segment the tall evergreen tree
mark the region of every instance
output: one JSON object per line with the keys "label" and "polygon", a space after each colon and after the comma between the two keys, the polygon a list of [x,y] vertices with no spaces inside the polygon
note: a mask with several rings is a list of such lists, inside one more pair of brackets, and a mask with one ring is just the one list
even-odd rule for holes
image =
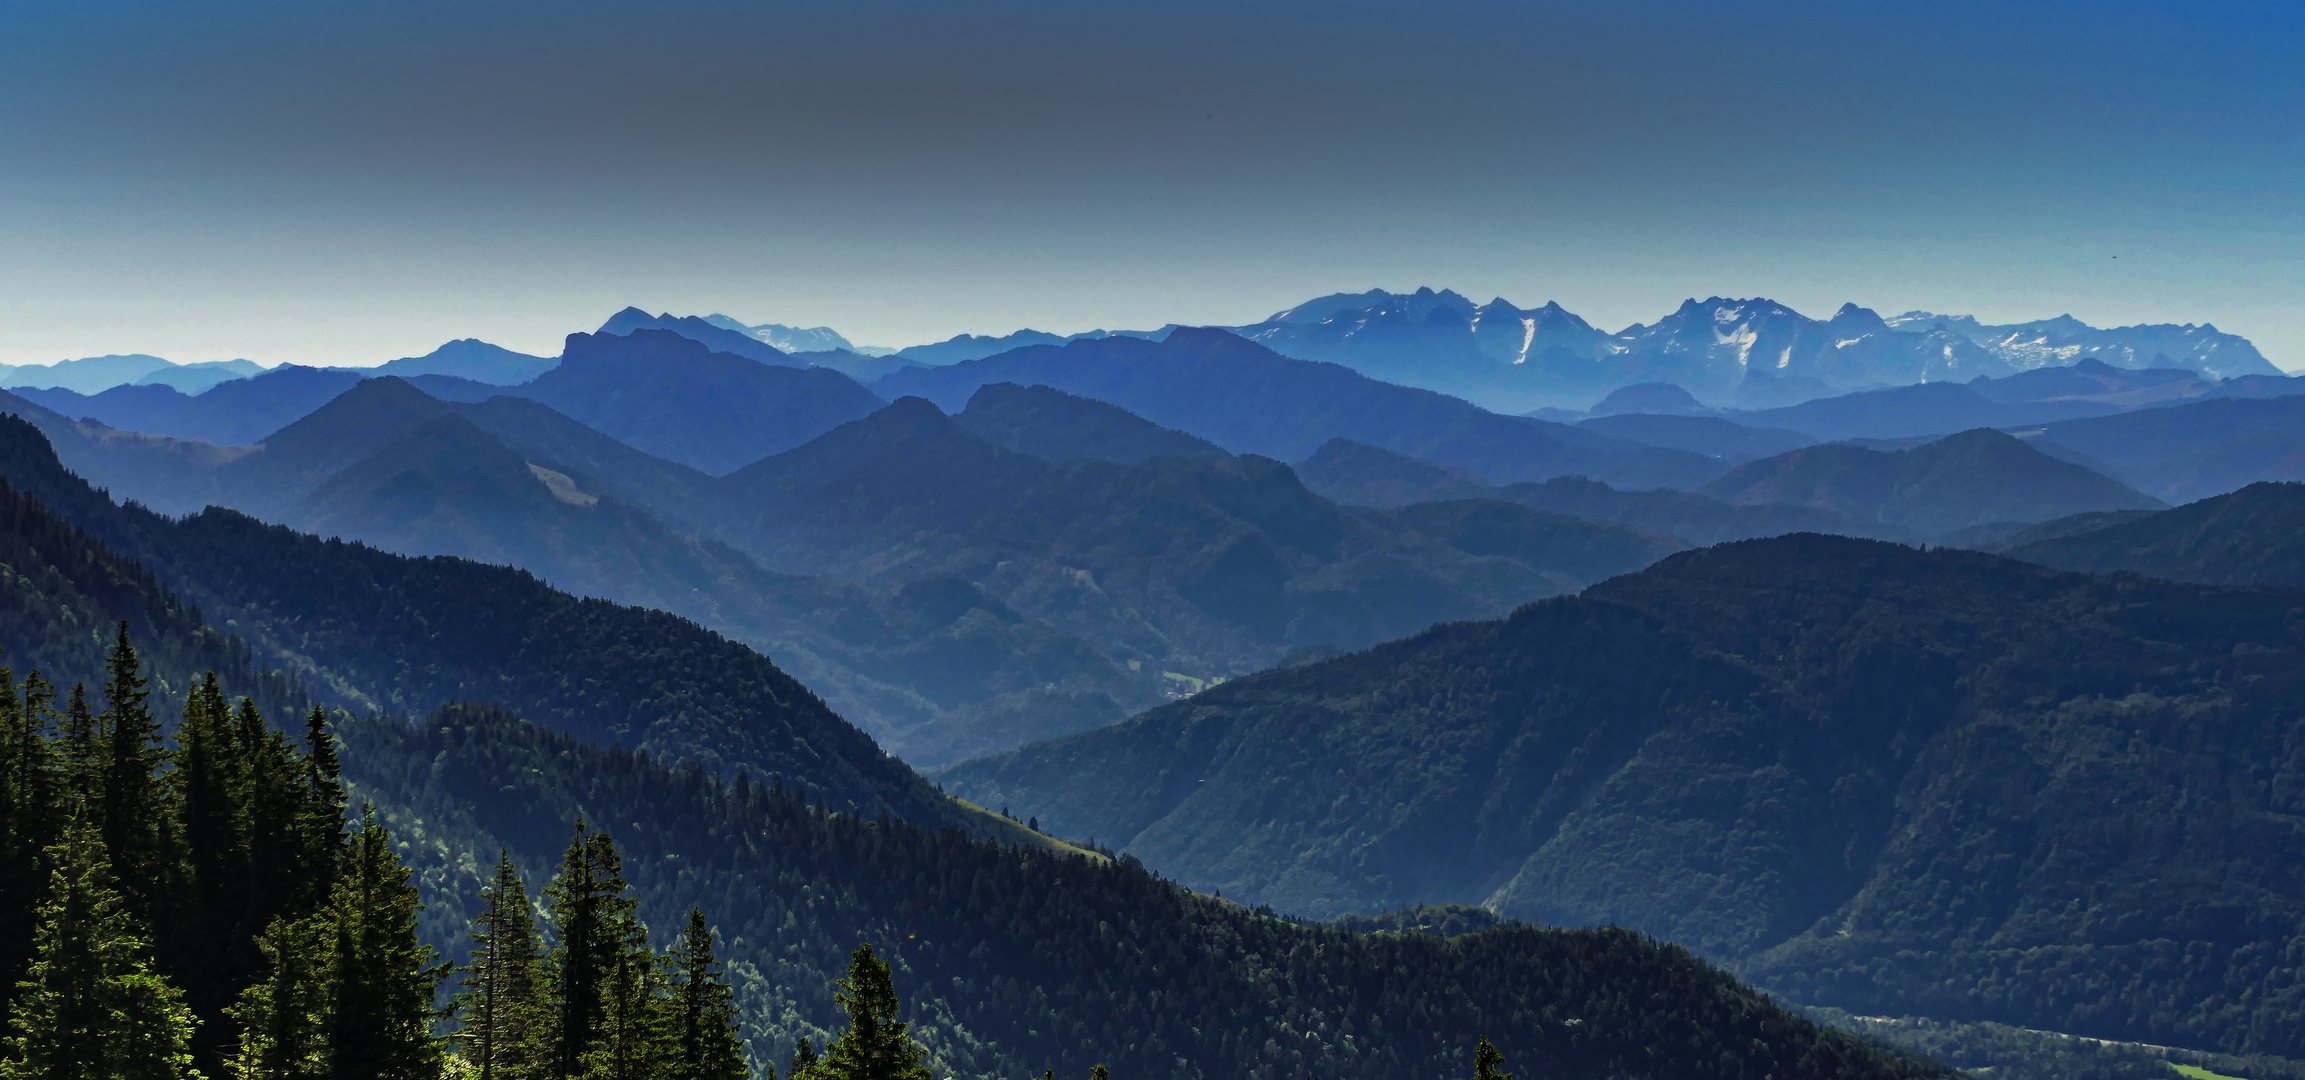
{"label": "tall evergreen tree", "polygon": [[931,1080],[931,1072],[920,1063],[927,1053],[908,1033],[908,1024],[897,1019],[901,1006],[888,965],[878,959],[869,943],[855,949],[847,977],[842,983],[835,999],[848,1013],[851,1025],[835,1040],[821,1067],[838,1080]]}
{"label": "tall evergreen tree", "polygon": [[715,955],[712,932],[699,908],[692,908],[675,956],[676,972],[675,1004],[677,1043],[671,1075],[676,1080],[743,1080],[750,1074],[736,1030],[734,994]]}
{"label": "tall evergreen tree", "polygon": [[192,1074],[188,1042],[194,1021],[179,992],[152,968],[147,942],[134,913],[112,885],[98,834],[86,825],[75,825],[55,855],[49,897],[41,907],[36,956],[14,996],[8,1058],[0,1063],[0,1078],[15,1080],[172,1080]]}
{"label": "tall evergreen tree", "polygon": [[331,923],[335,983],[327,1036],[335,1080],[420,1080],[441,1075],[444,1064],[442,1048],[431,1032],[438,986],[448,973],[418,936],[419,898],[408,871],[392,851],[390,837],[367,811],[350,844],[346,864],[324,918]]}
{"label": "tall evergreen tree", "polygon": [[608,985],[620,958],[634,947],[639,934],[635,900],[628,896],[619,855],[608,834],[592,832],[580,819],[559,873],[545,891],[558,942],[547,965],[551,998],[548,1076],[559,1080],[580,1075],[585,1070],[584,1056],[605,1034]]}
{"label": "tall evergreen tree", "polygon": [[788,1064],[787,1080],[819,1080],[823,1075],[823,1067],[820,1057],[808,1037],[804,1035],[797,1039],[794,1053]]}
{"label": "tall evergreen tree", "polygon": [[[239,752],[229,707],[213,671],[191,691],[185,706],[173,771],[168,777],[179,819],[182,859],[176,863],[168,925],[161,927],[161,953],[178,979],[197,1017],[213,1021],[256,976],[260,955],[252,944],[269,920],[252,911],[250,889],[259,870],[250,850],[251,809],[247,804],[247,756]],[[206,1066],[219,1061],[232,1040],[221,1024],[204,1024],[196,1054]]]}
{"label": "tall evergreen tree", "polygon": [[306,719],[300,806],[295,816],[295,843],[305,872],[299,882],[309,895],[293,898],[290,907],[314,904],[331,892],[345,849],[347,799],[341,776],[341,765],[325,711],[317,705]]}
{"label": "tall evergreen tree", "polygon": [[20,698],[11,668],[0,667],[0,988],[13,987],[32,959],[38,910],[45,899],[52,869],[47,862],[47,850],[61,839],[66,795],[61,761],[54,744],[52,695],[35,671],[27,681],[26,693]]}
{"label": "tall evergreen tree", "polygon": [[105,747],[103,752],[100,829],[116,885],[144,926],[164,925],[163,896],[170,870],[170,811],[158,773],[165,757],[160,728],[148,705],[149,689],[138,655],[129,638],[127,622],[119,623],[116,644],[106,658],[105,707],[97,722]]}
{"label": "tall evergreen tree", "polygon": [[300,920],[278,919],[268,928],[257,943],[268,967],[264,976],[248,988],[228,1014],[240,1024],[238,1052],[224,1066],[238,1080],[330,1080],[332,1073],[328,1023],[333,989],[333,964],[321,917]]}
{"label": "tall evergreen tree", "polygon": [[620,950],[603,988],[602,1033],[583,1056],[585,1080],[659,1080],[674,1072],[676,1039],[672,1026],[672,1003],[665,992],[665,977],[654,956],[643,947]]}
{"label": "tall evergreen tree", "polygon": [[534,1045],[539,1005],[537,936],[525,885],[507,852],[502,851],[494,876],[481,893],[482,908],[470,933],[472,963],[463,969],[465,992],[458,997],[459,1042],[464,1056],[479,1080],[526,1080],[538,1048]]}
{"label": "tall evergreen tree", "polygon": [[1493,1045],[1487,1035],[1481,1035],[1475,1048],[1476,1062],[1475,1076],[1470,1080],[1513,1080],[1513,1074],[1502,1071],[1504,1057]]}

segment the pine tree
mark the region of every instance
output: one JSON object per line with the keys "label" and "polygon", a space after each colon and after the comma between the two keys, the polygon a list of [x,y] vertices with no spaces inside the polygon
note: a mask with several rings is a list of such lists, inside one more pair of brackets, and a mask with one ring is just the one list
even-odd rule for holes
{"label": "pine tree", "polygon": [[[269,920],[252,918],[250,888],[259,869],[247,844],[252,823],[247,800],[246,757],[238,751],[229,708],[213,671],[193,688],[185,707],[173,772],[168,775],[172,803],[180,813],[181,861],[177,864],[168,924],[161,927],[160,954],[178,978],[195,1013],[204,1020],[216,1018],[256,976],[261,956],[251,944]],[[219,1025],[205,1024],[197,1051],[204,1065],[220,1061],[232,1036]]]}
{"label": "pine tree", "polygon": [[445,1064],[440,1043],[431,1032],[438,986],[448,973],[418,936],[419,899],[409,872],[392,852],[390,837],[369,809],[353,837],[345,867],[325,915],[333,938],[334,992],[327,1033],[334,1080],[420,1080],[441,1075]]}
{"label": "pine tree", "polygon": [[298,864],[305,868],[298,882],[305,895],[290,898],[291,909],[316,905],[331,892],[346,851],[345,839],[347,799],[341,777],[341,766],[325,712],[316,706],[307,718],[300,804],[294,818]]}
{"label": "pine tree", "polygon": [[1503,1056],[1493,1045],[1486,1035],[1481,1035],[1476,1046],[1476,1071],[1472,1080],[1513,1080],[1513,1074],[1502,1071]]}
{"label": "pine tree", "polygon": [[133,911],[113,887],[96,830],[77,824],[55,853],[49,896],[40,911],[36,957],[17,989],[10,1017],[12,1032],[7,1060],[0,1063],[0,1079],[13,1080],[172,1080],[192,1074],[188,1042],[194,1021],[178,990],[152,969],[146,942]]}
{"label": "pine tree", "polygon": [[525,885],[507,852],[501,852],[494,878],[482,889],[482,909],[470,931],[472,964],[464,968],[466,991],[458,997],[459,1039],[464,1056],[480,1080],[521,1080],[529,1075],[536,1048],[532,1044],[532,1034],[538,1018],[538,962],[536,932]]}
{"label": "pine tree", "polygon": [[102,764],[100,829],[116,886],[144,926],[164,926],[163,893],[170,868],[170,814],[158,774],[165,757],[158,724],[148,707],[148,680],[142,675],[139,657],[129,639],[127,622],[119,623],[116,644],[106,658],[105,707],[97,726],[105,744]]}
{"label": "pine tree", "polygon": [[743,1080],[750,1074],[736,1030],[734,994],[714,953],[711,931],[700,909],[692,907],[676,956],[678,979],[676,990],[677,1044],[671,1076],[677,1080]]}
{"label": "pine tree", "polygon": [[605,1034],[608,982],[616,971],[619,958],[635,946],[639,935],[635,901],[627,895],[620,858],[608,834],[591,832],[580,819],[558,875],[545,891],[558,941],[547,964],[551,1016],[550,1053],[546,1075],[557,1079],[579,1076],[585,1068],[584,1056]]}
{"label": "pine tree", "polygon": [[919,1063],[927,1052],[910,1037],[907,1024],[897,1019],[902,1004],[895,991],[890,968],[877,958],[869,943],[855,949],[847,978],[842,983],[835,999],[849,1014],[850,1027],[838,1036],[821,1066],[838,1080],[931,1080],[931,1072]]}

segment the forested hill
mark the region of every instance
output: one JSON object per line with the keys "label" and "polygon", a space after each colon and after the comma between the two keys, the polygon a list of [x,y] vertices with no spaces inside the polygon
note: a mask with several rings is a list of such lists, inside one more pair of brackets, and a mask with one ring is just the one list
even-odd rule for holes
{"label": "forested hill", "polygon": [[950,802],[757,652],[672,615],[562,594],[522,571],[447,558],[409,558],[269,526],[233,511],[212,509],[179,521],[110,500],[61,468],[39,430],[13,417],[0,417],[0,478],[151,572],[156,582],[199,606],[213,624],[228,626],[252,648],[257,661],[297,675],[323,701],[416,716],[453,701],[490,701],[581,737],[642,747],[676,760],[697,760],[720,772],[787,777],[837,806],[868,814],[890,812],[928,822],[958,821]]}
{"label": "forested hill", "polygon": [[2305,585],[2305,482],[2264,482],[2157,514],[2033,542],[2005,551],[2011,557],[2050,566],[2090,572],[2128,571],[2177,581],[2237,585]]}
{"label": "forested hill", "polygon": [[879,943],[938,1077],[993,1080],[1109,1063],[1113,1077],[1323,1076],[1351,1080],[1455,1076],[1469,1071],[1472,1043],[1487,1034],[1521,1075],[1553,1078],[1859,1080],[1936,1075],[1795,1018],[1682,950],[1629,932],[1503,928],[1447,940],[1424,934],[1359,934],[1274,918],[1164,882],[1132,864],[1006,848],[900,822],[817,813],[797,791],[722,786],[700,774],[540,730],[488,709],[450,709],[413,728],[381,722],[346,727],[347,776],[356,794],[390,806],[387,820],[407,830],[431,901],[449,910],[478,883],[470,872],[502,843],[536,875],[566,843],[572,818],[614,823],[649,925],[667,928],[693,904],[722,931],[756,1055],[781,1059],[798,1035],[820,1036],[837,1021],[831,983],[857,941]]}
{"label": "forested hill", "polygon": [[2214,588],[2064,573],[1975,553],[1798,534],[1689,552],[1495,622],[1455,624],[1334,661],[1241,679],[1120,725],[957,766],[939,775],[955,793],[1032,816],[1063,835],[1094,835],[1202,889],[1312,915],[1424,902],[1486,902],[1504,913],[1559,925],[1623,924],[1730,959],[1767,989],[1860,1012],[1985,1019],[2102,1037],[2298,1056],[2305,1044],[2305,828],[2305,592]]}
{"label": "forested hill", "polygon": [[[577,820],[612,833],[650,938],[661,946],[690,918],[715,926],[755,1061],[782,1061],[802,1035],[820,1042],[838,1022],[834,983],[857,942],[879,945],[937,1076],[994,1080],[1103,1062],[1120,1078],[1315,1075],[1350,1078],[1443,1077],[1465,1072],[1476,1039],[1490,1036],[1523,1075],[1572,1078],[1895,1080],[1939,1075],[1797,1018],[1681,950],[1631,933],[1502,928],[1448,940],[1424,934],[1360,934],[1296,923],[1188,892],[1126,861],[987,843],[884,816],[828,812],[801,789],[717,780],[703,770],[545,730],[489,706],[448,706],[415,725],[387,716],[335,717],[336,743],[352,801],[373,803],[390,838],[362,827],[342,862],[346,878],[377,859],[410,861],[419,890],[390,919],[413,920],[422,901],[424,938],[459,959],[485,867],[507,848],[531,891],[546,881]],[[90,630],[127,616],[158,706],[181,703],[205,665],[225,674],[194,730],[213,735],[228,696],[252,688],[275,700],[293,700],[293,683],[248,670],[233,642],[148,575],[11,489],[0,489],[0,550],[14,577],[0,599],[9,656],[40,661],[51,676],[95,678],[106,652]],[[134,1015],[140,1037],[189,1045],[212,1059],[242,1044],[226,1004],[302,999],[234,995],[254,978],[290,979],[291,964],[228,945],[213,914],[233,915],[229,850],[200,829],[207,786],[167,772],[217,748],[132,743],[158,801],[160,843],[182,836],[200,890],[122,909],[165,914],[160,948],[126,943],[138,971],[188,993],[190,1009],[170,1020]],[[56,904],[17,886],[40,881],[22,831],[40,785],[6,787],[6,936],[11,962],[54,955]],[[12,783],[40,764],[23,742],[66,746],[73,770],[90,741],[56,725],[56,699],[34,695],[20,710],[10,681],[0,770]],[[231,745],[275,748],[294,777],[320,761],[264,735],[254,711],[240,712]],[[78,860],[95,844],[131,884],[174,879],[133,873],[145,851],[90,832],[74,840]],[[266,943],[303,942],[316,924],[272,922]],[[415,992],[430,993],[422,955],[403,956]],[[247,812],[231,820],[262,839],[267,818]],[[108,725],[126,698],[98,686]],[[203,944],[236,958],[238,965],[202,965]],[[439,1076],[437,1047],[430,1065],[389,1075]],[[11,1009],[30,1000],[10,982]],[[230,791],[263,789],[243,776]]]}

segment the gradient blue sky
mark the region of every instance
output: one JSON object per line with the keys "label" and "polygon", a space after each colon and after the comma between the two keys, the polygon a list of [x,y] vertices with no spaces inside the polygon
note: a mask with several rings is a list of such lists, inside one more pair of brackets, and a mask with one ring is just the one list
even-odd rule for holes
{"label": "gradient blue sky", "polygon": [[970,332],[1245,322],[1322,292],[1430,284],[1531,305],[1554,299],[1612,329],[1666,313],[1686,296],[1767,295],[1819,316],[1848,299],[1891,313],[1917,307],[2006,321],[2069,312],[2097,324],[2206,321],[2253,338],[2278,366],[2305,369],[2305,4],[2287,3],[1530,3],[720,2],[0,0],[0,363],[138,350],[184,360],[373,364],[470,335],[541,354],[624,305],[838,328],[860,343],[902,345]]}

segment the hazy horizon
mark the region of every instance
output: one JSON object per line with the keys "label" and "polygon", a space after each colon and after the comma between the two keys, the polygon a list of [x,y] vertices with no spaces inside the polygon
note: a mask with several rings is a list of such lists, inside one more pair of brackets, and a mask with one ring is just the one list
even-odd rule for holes
{"label": "hazy horizon", "polygon": [[20,364],[132,351],[189,361],[371,365],[469,336],[544,355],[622,306],[835,328],[860,345],[905,346],[971,333],[1245,323],[1324,292],[1426,285],[1533,306],[1553,299],[1609,330],[1654,319],[1690,296],[1766,296],[1818,317],[1850,299],[1888,315],[1917,307],[2008,323],[2069,313],[2093,325],[2204,322],[2249,338],[2279,367],[2305,368],[2305,319],[2295,253],[2305,249],[2303,11],[2281,4],[1779,4],[1731,9],[1681,1],[1612,5],[1122,4],[862,2],[828,7],[683,0],[657,6],[417,3],[312,7],[262,0],[166,7],[99,0],[21,5],[1,53],[0,362]]}

